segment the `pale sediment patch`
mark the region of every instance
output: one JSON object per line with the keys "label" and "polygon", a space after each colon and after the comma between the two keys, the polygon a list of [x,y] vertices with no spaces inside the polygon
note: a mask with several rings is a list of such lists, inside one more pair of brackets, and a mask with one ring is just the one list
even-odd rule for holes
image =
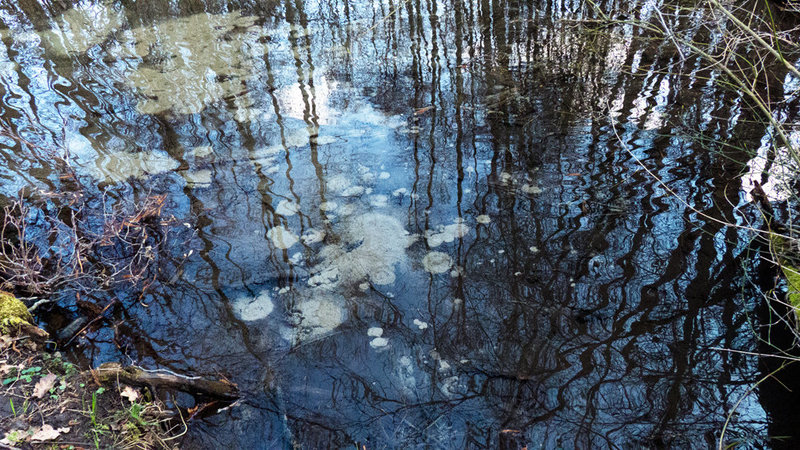
{"label": "pale sediment patch", "polygon": [[211,146],[196,146],[198,147],[194,147],[192,151],[192,155],[197,158],[203,158],[209,156],[214,153],[213,152],[213,147]]}
{"label": "pale sediment patch", "polygon": [[135,153],[124,151],[108,153],[96,161],[96,166],[92,167],[91,172],[94,177],[114,183],[124,181],[130,178],[136,178],[140,179],[173,171],[179,167],[179,162],[164,152],[156,151],[144,151]]}
{"label": "pale sediment patch", "polygon": [[240,51],[244,47],[258,48],[264,45],[258,41],[267,31],[255,23],[257,18],[234,12],[226,14],[214,14],[202,13],[159,22],[154,25],[135,28],[119,36],[120,45],[108,52],[120,58],[140,57],[148,60],[149,64],[137,64],[124,80],[132,85],[141,95],[137,108],[141,113],[154,114],[169,110],[182,114],[192,114],[200,112],[208,105],[227,97],[234,97],[241,107],[251,107],[253,101],[240,93],[246,90],[248,80],[253,76],[256,50],[251,53]]}
{"label": "pale sediment patch", "polygon": [[188,187],[209,187],[212,182],[212,172],[207,169],[201,169],[203,170],[187,171],[182,172],[182,175],[186,181]]}

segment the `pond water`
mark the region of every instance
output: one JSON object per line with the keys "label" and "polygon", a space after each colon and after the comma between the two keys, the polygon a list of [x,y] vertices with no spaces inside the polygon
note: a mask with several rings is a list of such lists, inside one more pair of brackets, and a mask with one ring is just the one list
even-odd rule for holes
{"label": "pond water", "polygon": [[[661,41],[641,40],[638,29],[622,24],[592,31],[580,21],[597,17],[584,2],[484,0],[185,1],[40,3],[0,1],[0,116],[2,126],[40,147],[65,153],[84,184],[117,199],[167,194],[164,213],[175,216],[188,239],[168,249],[174,256],[188,255],[179,272],[162,274],[140,302],[136,293],[115,293],[125,302],[124,325],[93,331],[69,352],[89,366],[115,360],[199,375],[224,374],[243,389],[243,402],[190,425],[185,448],[341,448],[486,448],[703,447],[714,445],[730,409],[737,407],[728,431],[734,440],[757,443],[766,438],[773,419],[765,395],[745,394],[762,375],[758,358],[718,349],[756,350],[755,303],[742,268],[752,259],[747,232],[711,219],[741,223],[748,149],[757,150],[766,135],[748,120],[738,93],[714,88],[715,73]],[[45,152],[30,152],[11,139],[1,138],[2,194],[13,197],[22,187],[62,188]],[[661,3],[647,1],[602,3],[612,15],[646,19]],[[709,148],[735,139],[738,147]]]}

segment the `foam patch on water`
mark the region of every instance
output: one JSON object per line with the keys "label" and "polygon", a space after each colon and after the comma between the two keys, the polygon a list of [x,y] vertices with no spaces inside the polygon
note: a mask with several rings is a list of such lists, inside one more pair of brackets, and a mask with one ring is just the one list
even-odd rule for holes
{"label": "foam patch on water", "polygon": [[541,193],[543,190],[539,187],[534,185],[528,184],[522,184],[521,189],[524,193],[533,195]]}
{"label": "foam patch on water", "polygon": [[349,217],[344,221],[339,244],[323,247],[319,254],[321,261],[314,270],[309,282],[311,286],[331,288],[341,284],[356,285],[369,281],[377,285],[390,285],[396,280],[395,266],[407,259],[405,249],[414,242],[415,238],[409,234],[398,220],[390,216],[376,213],[370,213],[354,217]]}
{"label": "foam patch on water", "polygon": [[491,218],[487,215],[480,215],[476,217],[476,222],[482,224],[487,224],[491,222]]}
{"label": "foam patch on water", "polygon": [[299,210],[299,206],[295,203],[289,200],[283,200],[280,201],[275,209],[275,213],[282,216],[291,216],[296,214]]}
{"label": "foam patch on water", "polygon": [[344,298],[338,295],[326,293],[315,292],[311,297],[300,301],[296,307],[298,314],[296,317],[298,330],[298,340],[322,336],[330,333],[337,328],[344,322],[346,314]]}
{"label": "foam patch on water", "polygon": [[340,192],[351,186],[349,178],[345,176],[340,174],[329,178],[326,183],[327,189],[333,192]]}
{"label": "foam patch on water", "polygon": [[371,340],[369,345],[373,348],[379,348],[384,347],[388,345],[388,339],[381,337],[377,337]]}
{"label": "foam patch on water", "polygon": [[303,235],[301,238],[302,242],[307,245],[310,245],[321,242],[325,239],[326,232],[313,229],[309,229],[303,233]]}
{"label": "foam patch on water", "polygon": [[424,256],[422,262],[425,271],[435,274],[447,273],[452,265],[452,260],[450,256],[445,253],[433,251]]}
{"label": "foam patch on water", "polygon": [[263,291],[254,297],[249,296],[238,298],[232,302],[232,308],[235,315],[240,319],[244,321],[254,321],[266,318],[274,310],[274,305],[267,291]]}
{"label": "foam patch on water", "polygon": [[288,230],[283,225],[279,225],[270,229],[267,233],[267,237],[272,240],[274,246],[280,249],[288,249],[298,242],[298,237]]}
{"label": "foam patch on water", "polygon": [[443,243],[448,243],[452,242],[456,239],[460,239],[468,235],[470,231],[470,227],[464,223],[462,219],[456,219],[453,224],[445,226],[440,226],[438,230],[435,231],[431,230],[426,231],[425,235],[428,245],[435,248]]}
{"label": "foam patch on water", "polygon": [[338,204],[335,202],[331,201],[328,201],[320,203],[319,207],[321,211],[330,212],[334,211],[338,208]]}
{"label": "foam patch on water", "polygon": [[388,196],[379,194],[377,195],[372,195],[370,198],[370,204],[374,207],[386,207],[388,204]]}
{"label": "foam patch on water", "polygon": [[340,195],[344,197],[353,197],[363,195],[366,189],[362,186],[351,186],[347,188],[343,190],[342,190]]}

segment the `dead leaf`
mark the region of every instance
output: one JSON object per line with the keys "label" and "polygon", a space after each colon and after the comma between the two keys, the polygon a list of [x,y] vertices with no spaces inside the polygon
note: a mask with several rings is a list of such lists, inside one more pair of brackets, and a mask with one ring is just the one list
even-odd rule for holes
{"label": "dead leaf", "polygon": [[6,431],[4,439],[0,439],[0,445],[10,446],[13,448],[16,448],[12,446],[18,444],[22,440],[26,440],[28,436],[28,432],[25,430],[11,430],[7,432]]}
{"label": "dead leaf", "polygon": [[433,106],[427,106],[418,109],[414,111],[414,115],[420,115],[434,108]]}
{"label": "dead leaf", "polygon": [[48,374],[40,379],[37,383],[34,388],[33,395],[36,398],[42,398],[49,390],[53,388],[58,377],[53,374]]}
{"label": "dead leaf", "polygon": [[567,176],[573,177],[577,177],[582,176],[582,174],[577,172],[571,172],[573,173],[568,173]]}
{"label": "dead leaf", "polygon": [[18,365],[11,365],[3,363],[0,363],[0,375],[4,375],[12,371],[13,370],[18,370],[20,366]]}
{"label": "dead leaf", "polygon": [[35,432],[31,437],[31,441],[45,441],[52,440],[57,438],[63,433],[68,433],[71,429],[67,427],[55,429],[49,424],[44,424],[42,428]]}
{"label": "dead leaf", "polygon": [[139,397],[139,393],[130,386],[125,386],[120,394],[120,396],[128,399],[132,403],[136,401]]}

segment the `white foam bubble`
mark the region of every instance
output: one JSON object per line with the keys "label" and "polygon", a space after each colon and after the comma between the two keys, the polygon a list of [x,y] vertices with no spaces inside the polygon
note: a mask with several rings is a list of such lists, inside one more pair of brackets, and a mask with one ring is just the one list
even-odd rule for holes
{"label": "white foam bubble", "polygon": [[531,185],[526,183],[521,186],[521,189],[524,193],[529,194],[538,194],[542,192],[542,188],[538,187],[539,186]]}
{"label": "white foam bubble", "polygon": [[452,264],[452,260],[450,256],[445,253],[433,251],[424,256],[422,262],[425,270],[434,274],[440,274],[449,271]]}
{"label": "white foam bubble", "polygon": [[280,249],[288,249],[298,242],[298,237],[288,230],[283,225],[279,225],[270,229],[267,233],[267,237],[272,240],[274,246]]}
{"label": "white foam bubble", "polygon": [[460,239],[469,234],[470,230],[470,227],[460,219],[456,219],[453,224],[442,227],[435,231],[431,230],[426,231],[425,235],[428,245],[432,247],[436,247],[444,243],[452,242],[456,239]]}
{"label": "white foam bubble", "polygon": [[309,229],[304,232],[301,238],[302,242],[307,245],[311,245],[315,243],[318,243],[323,241],[326,235],[324,231],[313,229]]}
{"label": "white foam bubble", "polygon": [[299,211],[299,206],[292,201],[284,199],[280,201],[275,209],[275,213],[282,216],[291,216],[295,214]]}
{"label": "white foam bubble", "polygon": [[267,291],[263,291],[254,297],[248,296],[239,298],[233,301],[231,306],[235,315],[245,321],[254,321],[266,318],[274,310],[274,305]]}
{"label": "white foam bubble", "polygon": [[395,282],[395,266],[406,259],[405,249],[414,242],[414,237],[410,236],[398,220],[388,215],[370,213],[354,217],[347,217],[342,224],[344,228],[341,233],[339,243],[323,247],[319,254],[321,262],[314,270],[314,274],[308,283],[318,286],[326,285],[331,287],[340,283],[360,284],[369,281],[377,285],[386,285]]}
{"label": "white foam bubble", "polygon": [[384,347],[388,345],[388,339],[381,337],[377,337],[371,340],[369,345],[374,348],[379,348]]}

